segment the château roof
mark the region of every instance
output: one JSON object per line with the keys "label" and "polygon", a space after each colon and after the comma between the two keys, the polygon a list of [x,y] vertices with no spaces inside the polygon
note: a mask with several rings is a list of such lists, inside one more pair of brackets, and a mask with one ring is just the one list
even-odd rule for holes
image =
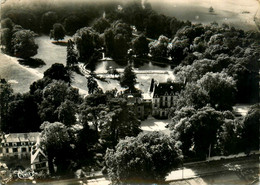
{"label": "ch\u00e2teau roof", "polygon": [[168,95],[173,95],[177,92],[178,92],[182,89],[183,85],[178,83],[158,83],[160,84],[155,84],[154,89],[153,97],[158,96],[158,97]]}

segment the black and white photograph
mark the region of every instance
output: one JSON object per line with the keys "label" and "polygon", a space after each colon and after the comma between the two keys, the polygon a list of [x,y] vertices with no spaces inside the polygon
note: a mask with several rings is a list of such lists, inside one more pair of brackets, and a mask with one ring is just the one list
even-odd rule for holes
{"label": "black and white photograph", "polygon": [[0,185],[192,185],[260,185],[260,104],[259,100],[260,28],[260,0],[0,0]]}

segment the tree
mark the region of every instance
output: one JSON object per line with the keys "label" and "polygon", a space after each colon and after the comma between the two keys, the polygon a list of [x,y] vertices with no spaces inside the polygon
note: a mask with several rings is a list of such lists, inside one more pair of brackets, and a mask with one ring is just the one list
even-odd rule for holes
{"label": "tree", "polygon": [[[42,94],[42,100],[39,104],[39,114],[41,118],[42,121],[49,121],[51,122],[60,121],[65,118],[64,117],[63,113],[67,111],[67,113],[66,117],[72,119],[72,122],[76,113],[73,110],[74,105],[73,104],[80,104],[82,100],[77,89],[71,87],[67,84],[61,81],[53,81],[53,82],[49,84],[43,89]],[[69,120],[65,120],[69,122],[68,124],[72,124]],[[71,101],[69,102],[64,102],[67,100]],[[72,103],[72,105],[67,105],[71,103]],[[70,113],[70,115],[67,114]]]}
{"label": "tree", "polygon": [[87,81],[88,93],[91,94],[92,94],[98,90],[98,86],[97,81],[93,78],[95,77],[91,76],[87,78],[88,82]]}
{"label": "tree", "polygon": [[96,19],[93,24],[92,27],[94,29],[98,32],[100,33],[104,33],[105,30],[110,27],[110,25],[109,21],[105,18],[101,18],[103,17]]}
{"label": "tree", "polygon": [[259,65],[258,67],[257,57],[255,57],[254,53],[250,53],[250,57],[246,56],[248,57],[236,58],[236,59],[234,64],[231,63],[227,68],[227,73],[231,76],[233,77],[236,82],[237,92],[237,102],[244,103],[253,102],[258,102],[259,94],[259,83],[258,85],[259,79],[258,73]]}
{"label": "tree", "polygon": [[76,108],[77,108],[74,102],[71,101],[66,99],[65,101],[61,103],[59,107],[57,108],[58,120],[62,122],[63,123],[65,124],[63,125],[70,126],[76,123]]}
{"label": "tree", "polygon": [[67,56],[66,65],[67,67],[75,65],[77,62],[77,55],[75,50],[74,49],[74,44],[72,40],[70,39],[68,40],[67,49]]}
{"label": "tree", "polygon": [[123,36],[125,35],[120,34],[116,34],[114,37],[114,51],[115,51],[112,56],[115,60],[121,59],[125,59],[127,55],[128,48],[129,46],[125,37]]}
{"label": "tree", "polygon": [[131,67],[130,65],[128,66],[124,69],[124,73],[120,80],[120,85],[123,87],[127,87],[129,90],[134,92],[135,90],[135,84],[137,83],[136,80],[136,75],[133,71],[132,65]]}
{"label": "tree", "polygon": [[4,52],[10,53],[11,51],[11,45],[12,35],[12,31],[14,24],[10,18],[6,18],[2,20],[1,21],[1,44],[6,47],[2,48]]}
{"label": "tree", "polygon": [[40,144],[46,151],[47,152],[49,167],[50,173],[52,174],[54,173],[53,162],[57,167],[57,174],[61,174],[69,170],[70,159],[71,157],[72,149],[70,145],[71,144],[71,140],[69,132],[67,127],[63,124],[59,122],[49,123],[51,122],[44,122],[41,126],[42,132],[41,130]]}
{"label": "tree", "polygon": [[124,4],[123,8],[123,12],[121,14],[122,20],[124,20],[124,22],[129,23],[131,25],[135,25],[138,30],[143,31],[144,31],[144,21],[145,11],[142,6],[142,1],[138,0],[133,0],[135,1],[129,1]]}
{"label": "tree", "polygon": [[44,72],[44,78],[49,78],[55,80],[61,80],[67,83],[71,83],[72,79],[71,81],[72,76],[71,78],[71,73],[68,68],[64,67],[64,65],[59,63],[56,63],[54,64]]}
{"label": "tree", "polygon": [[182,29],[180,28],[186,25],[188,25],[191,24],[187,21],[186,23],[182,21],[177,20],[175,17],[172,17],[170,21],[170,28],[172,36],[174,36],[179,29]]}
{"label": "tree", "polygon": [[8,28],[4,28],[2,29],[1,30],[1,44],[5,47],[1,49],[3,50],[3,51],[7,53],[11,53],[12,47],[11,43],[12,37],[12,33],[10,29]]}
{"label": "tree", "polygon": [[133,52],[136,56],[137,54],[137,57],[147,56],[148,52],[149,54],[149,49],[148,45],[149,43],[145,36],[143,35],[141,35],[139,36],[132,41]]}
{"label": "tree", "polygon": [[[184,37],[188,38],[190,43],[192,43],[192,42],[195,38],[200,36],[205,33],[205,29],[203,25],[201,24],[192,24],[194,25],[189,25],[182,28],[178,30],[175,36],[181,38],[186,38]],[[187,22],[187,24],[191,24],[189,23]]]}
{"label": "tree", "polygon": [[101,133],[100,132],[101,138],[105,140],[107,144],[107,146],[114,147],[116,146],[120,139],[124,139],[127,136],[137,136],[141,131],[140,126],[140,122],[137,118],[135,114],[128,108],[125,100],[119,99],[114,99],[109,101],[109,109],[105,115],[105,117],[103,123],[100,127]]}
{"label": "tree", "polygon": [[10,84],[5,81],[5,79],[0,79],[0,123],[1,131],[7,131],[8,124],[7,123],[8,105],[11,102],[13,94],[13,89],[12,89]]}
{"label": "tree", "polygon": [[94,130],[97,132],[103,122],[104,117],[105,119],[105,113],[106,115],[108,110],[107,103],[107,98],[105,94],[99,93],[94,93],[96,94],[91,94],[86,97],[83,102],[79,107],[80,112],[79,115],[79,120],[82,125],[88,125],[89,122],[91,122],[94,127]]}
{"label": "tree", "polygon": [[102,57],[102,53],[100,51],[96,50],[92,53],[92,54],[90,58],[89,58],[87,63],[86,63],[85,67],[91,71],[92,72],[94,72],[99,61]]}
{"label": "tree", "polygon": [[172,58],[175,64],[179,64],[187,55],[189,50],[189,45],[190,47],[189,40],[187,39],[180,39],[177,37],[175,38],[171,41],[171,43],[169,49],[169,54]]}
{"label": "tree", "polygon": [[108,56],[112,57],[113,53],[115,52],[114,45],[114,36],[115,36],[113,32],[112,28],[108,28],[110,29],[106,29],[104,33],[104,37],[105,47],[106,56]]}
{"label": "tree", "polygon": [[7,28],[11,30],[12,30],[14,25],[13,21],[9,18],[4,18],[6,19],[2,19],[1,22],[1,26],[2,30],[3,28]]}
{"label": "tree", "polygon": [[194,156],[203,159],[208,152],[210,145],[212,149],[211,153],[213,154],[217,152],[213,149],[217,141],[217,132],[224,123],[224,117],[222,113],[210,107],[204,107],[197,110],[197,111],[191,108],[188,109],[184,107],[181,111],[181,116],[182,117],[178,118],[179,114],[178,111],[173,119],[174,122],[169,126],[173,131],[171,135],[174,139],[182,142],[181,148],[184,155],[189,156]]}
{"label": "tree", "polygon": [[259,104],[255,104],[255,105],[251,107],[243,121],[243,125],[241,137],[242,139],[242,145],[245,151],[247,152],[251,150],[258,150],[259,148],[259,129],[260,111]]}
{"label": "tree", "polygon": [[49,34],[50,31],[53,26],[57,21],[58,20],[58,16],[56,12],[49,11],[47,12],[42,15],[41,22],[40,24],[42,25],[40,26],[43,33],[48,34]]}
{"label": "tree", "polygon": [[37,54],[38,45],[36,43],[35,45],[34,36],[35,36],[34,32],[33,32],[29,30],[19,30],[12,35],[12,42],[11,40],[12,48],[12,54],[13,52],[14,56],[24,58],[29,58]]}
{"label": "tree", "polygon": [[117,21],[113,23],[111,28],[105,30],[104,34],[104,38],[106,51],[106,55],[112,57],[113,59],[120,60],[125,59],[127,55],[127,52],[129,48],[129,43],[132,37],[132,31],[131,27],[127,24],[120,21]]}
{"label": "tree", "polygon": [[21,26],[26,29],[30,30],[37,31],[37,24],[38,26],[37,18],[34,13],[31,12],[33,11],[23,10],[22,10],[21,6],[18,8],[10,9],[4,16],[4,12],[2,17],[9,18],[16,24]]}
{"label": "tree", "polygon": [[179,110],[183,107],[187,106],[189,107],[193,107],[196,109],[202,108],[202,107],[206,106],[209,102],[210,101],[207,92],[198,85],[194,83],[188,83],[184,89],[175,97],[174,98],[174,104],[173,109]]}
{"label": "tree", "polygon": [[155,39],[159,37],[160,35],[165,34],[168,36],[172,36],[170,35],[168,35],[167,31],[170,27],[169,26],[170,24],[167,19],[166,16],[157,14],[156,12],[152,11],[148,16],[144,23],[145,27],[145,32],[147,36],[147,37]]}
{"label": "tree", "polygon": [[114,22],[113,21],[112,28],[115,35],[121,34],[125,39],[127,43],[128,42],[131,40],[132,36],[132,29],[129,24],[123,22],[119,20],[118,20]]}
{"label": "tree", "polygon": [[168,47],[167,49],[169,42],[170,42],[168,38],[162,35],[158,38],[159,39],[154,41],[150,43],[149,42],[150,54],[153,56],[151,57],[158,58],[164,58],[168,57]]}
{"label": "tree", "polygon": [[52,38],[57,41],[59,40],[63,40],[65,36],[65,29],[62,24],[58,23],[55,23],[53,26],[53,28],[50,32],[50,36],[51,40]]}
{"label": "tree", "polygon": [[79,56],[79,60],[84,61],[82,62],[88,63],[89,61],[89,60],[95,52],[96,51],[101,48],[101,41],[99,37],[99,34],[91,28],[89,27],[86,27],[79,29],[73,37]]}
{"label": "tree", "polygon": [[244,149],[241,142],[243,140],[241,139],[242,127],[243,127],[240,120],[234,119],[226,119],[224,122],[224,123],[219,130],[217,134],[217,148],[221,151],[219,151],[221,155],[226,155],[235,154],[242,151]]}
{"label": "tree", "polygon": [[[204,58],[205,59],[195,60],[191,65],[183,66],[177,66],[174,70],[175,73],[177,77],[180,81],[195,82],[200,79],[208,72],[212,72],[216,70],[217,69],[216,62],[213,60],[208,59]],[[222,70],[221,68],[220,72]]]}
{"label": "tree", "polygon": [[210,100],[210,104],[215,108],[219,110],[232,110],[232,106],[233,106],[235,102],[236,90],[235,82],[232,77],[229,76],[225,73],[213,73],[211,72],[206,74],[197,82],[201,88],[205,90],[209,96]]}
{"label": "tree", "polygon": [[8,107],[7,120],[6,118],[7,123],[5,127],[4,131],[8,133],[15,133],[22,132],[20,133],[27,132],[32,132],[39,131],[41,123],[42,123],[38,114],[38,108],[37,104],[34,99],[33,96],[28,93],[24,94],[15,94],[13,100],[8,103]]}
{"label": "tree", "polygon": [[78,166],[86,166],[95,165],[95,160],[94,160],[96,148],[96,144],[98,143],[98,139],[99,139],[96,131],[90,128],[88,124],[87,123],[83,124],[83,126],[84,127],[76,132],[76,136],[75,149],[74,158]]}
{"label": "tree", "polygon": [[83,23],[82,25],[82,20],[79,20],[81,19],[77,16],[75,15],[71,15],[67,17],[66,17],[64,21],[64,25],[66,32],[70,35],[76,34],[75,33],[76,31],[82,27],[84,27]]}
{"label": "tree", "polygon": [[136,137],[126,137],[125,140],[121,140],[114,150],[107,149],[105,159],[106,165],[108,169],[108,173],[113,183],[125,184],[148,183],[163,183],[166,175],[173,169],[179,165],[181,157],[181,151],[179,148],[179,143],[167,136],[161,133],[157,132],[152,132],[150,133],[145,133],[141,134]]}

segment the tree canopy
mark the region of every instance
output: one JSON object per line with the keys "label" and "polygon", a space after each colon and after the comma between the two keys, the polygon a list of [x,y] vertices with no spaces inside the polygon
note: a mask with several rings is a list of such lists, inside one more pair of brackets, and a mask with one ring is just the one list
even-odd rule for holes
{"label": "tree canopy", "polygon": [[12,48],[12,52],[14,55],[14,56],[22,58],[29,58],[37,54],[38,45],[35,43],[34,39],[35,33],[29,30],[19,30],[12,35],[12,42],[11,40]]}
{"label": "tree canopy", "polygon": [[49,34],[51,29],[52,29],[54,24],[57,23],[58,19],[58,17],[57,13],[52,11],[47,11],[49,12],[45,12],[41,17],[40,26],[42,32],[46,34]]}
{"label": "tree canopy", "polygon": [[194,156],[204,158],[208,153],[210,145],[212,149],[212,153],[214,153],[214,146],[217,141],[217,132],[218,130],[224,122],[224,118],[222,112],[216,110],[210,107],[204,107],[196,111],[194,108],[188,108],[183,107],[179,112],[176,112],[176,116],[173,117],[173,121],[170,125],[170,129],[173,131],[172,136],[173,138],[182,142],[181,148],[185,156]]}
{"label": "tree canopy", "polygon": [[122,87],[126,87],[131,91],[135,91],[135,87],[134,87],[137,82],[136,81],[136,75],[133,71],[132,65],[131,67],[130,65],[128,66],[124,69],[124,74],[122,76],[120,80],[120,84]]}
{"label": "tree canopy", "polygon": [[65,29],[62,24],[58,23],[55,23],[53,26],[53,28],[50,32],[50,36],[51,40],[52,38],[57,41],[62,40],[64,39],[65,35]]}
{"label": "tree canopy", "polygon": [[149,54],[149,49],[148,45],[149,43],[145,36],[143,35],[141,35],[139,36],[132,41],[132,45],[133,51],[134,54],[140,57],[140,56],[142,57],[143,56],[147,56],[148,52]]}
{"label": "tree canopy", "polygon": [[150,133],[145,133],[141,134],[136,137],[126,137],[126,139],[120,141],[114,150],[108,149],[106,153],[105,159],[108,170],[108,173],[112,181],[112,182],[119,183],[160,183],[164,182],[165,177],[173,168],[177,167],[180,162],[181,156],[181,151],[179,148],[179,143],[165,135],[161,133],[157,132],[152,132]]}
{"label": "tree canopy", "polygon": [[49,168],[51,174],[55,173],[54,172],[53,163],[54,160],[54,163],[57,167],[57,174],[61,174],[67,171],[70,164],[70,160],[69,160],[71,153],[72,149],[70,143],[71,143],[71,139],[68,128],[63,124],[59,122],[49,123],[51,122],[44,122],[41,126],[42,131],[41,133],[40,140],[40,144],[46,151],[48,156]]}
{"label": "tree canopy", "polygon": [[54,64],[44,72],[44,78],[49,78],[55,80],[61,80],[67,83],[71,83],[72,79],[71,73],[68,68],[64,66],[65,65],[58,63],[56,63]]}
{"label": "tree canopy", "polygon": [[1,131],[9,132],[8,131],[8,124],[7,120],[8,112],[8,105],[11,101],[13,98],[13,89],[12,89],[10,84],[5,81],[7,80],[3,79],[0,79],[0,121]]}
{"label": "tree canopy", "polygon": [[75,43],[79,56],[79,60],[84,62],[88,64],[89,60],[98,49],[100,49],[101,45],[101,41],[99,35],[96,31],[89,27],[85,27],[80,29],[74,34],[73,39]]}

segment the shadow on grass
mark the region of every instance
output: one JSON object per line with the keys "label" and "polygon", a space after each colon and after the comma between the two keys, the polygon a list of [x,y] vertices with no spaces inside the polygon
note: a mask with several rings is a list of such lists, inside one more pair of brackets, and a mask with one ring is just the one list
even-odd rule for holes
{"label": "shadow on grass", "polygon": [[46,65],[46,64],[43,60],[36,58],[29,58],[27,59],[20,59],[18,60],[19,64],[27,66],[33,68],[38,68],[44,66],[42,65]]}
{"label": "shadow on grass", "polygon": [[67,42],[65,41],[52,41],[52,45],[53,44],[61,46],[67,46]]}

